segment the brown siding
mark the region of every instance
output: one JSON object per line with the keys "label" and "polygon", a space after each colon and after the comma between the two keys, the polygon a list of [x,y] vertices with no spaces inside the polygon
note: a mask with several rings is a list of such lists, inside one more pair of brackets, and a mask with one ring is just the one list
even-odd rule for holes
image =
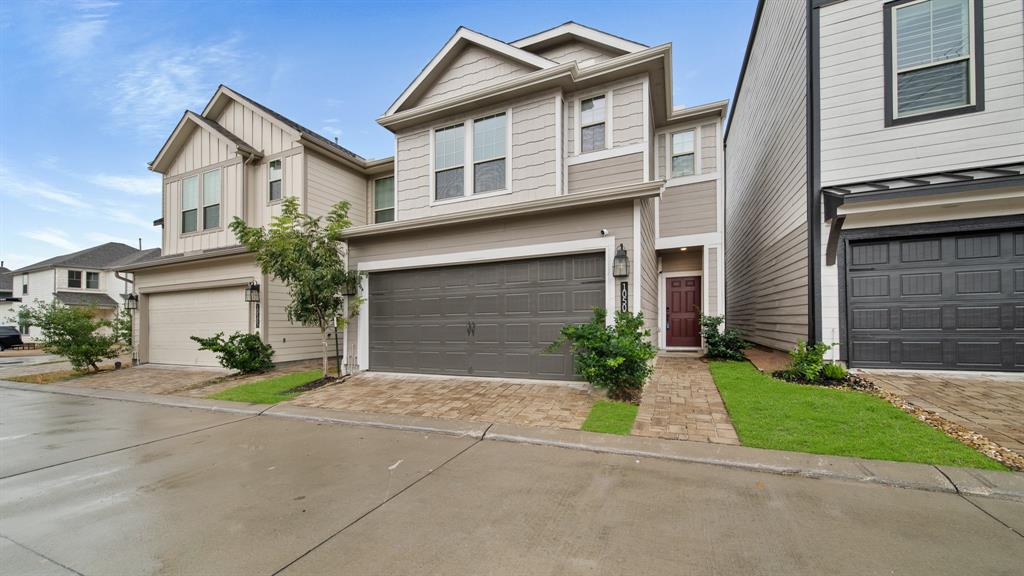
{"label": "brown siding", "polygon": [[568,190],[570,194],[589,190],[593,190],[640,182],[643,180],[643,153],[636,153],[583,163],[569,165],[568,170]]}
{"label": "brown siding", "polygon": [[717,180],[666,188],[662,195],[659,212],[660,218],[660,236],[667,237],[712,232],[717,231]]}

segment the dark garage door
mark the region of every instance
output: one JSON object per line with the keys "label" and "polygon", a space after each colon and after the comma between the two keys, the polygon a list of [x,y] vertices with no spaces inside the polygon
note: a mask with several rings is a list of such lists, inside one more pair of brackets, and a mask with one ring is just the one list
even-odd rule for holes
{"label": "dark garage door", "polygon": [[1024,230],[871,241],[851,243],[847,260],[847,322],[850,343],[849,356],[852,366],[919,369],[1024,370]]}
{"label": "dark garage door", "polygon": [[554,379],[575,379],[571,355],[564,349],[552,355],[544,351],[565,324],[588,322],[595,306],[604,306],[605,288],[605,259],[602,253],[469,265],[372,273],[369,277],[370,370],[405,372]]}

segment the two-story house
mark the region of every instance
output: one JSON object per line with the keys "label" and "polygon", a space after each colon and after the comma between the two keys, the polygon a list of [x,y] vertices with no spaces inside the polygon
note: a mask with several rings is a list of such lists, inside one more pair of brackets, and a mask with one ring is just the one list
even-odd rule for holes
{"label": "two-story house", "polygon": [[[319,354],[315,331],[288,325],[284,318],[285,288],[259,276],[252,261],[222,227],[235,214],[254,224],[267,224],[280,194],[296,194],[310,214],[323,214],[334,201],[349,200],[353,225],[347,234],[349,266],[365,273],[362,305],[343,333],[347,369],[561,379],[575,377],[567,353],[545,351],[563,325],[588,321],[595,307],[643,312],[657,344],[666,349],[699,348],[698,312],[723,313],[721,136],[725,102],[683,108],[672,106],[671,45],[650,47],[573,23],[507,43],[461,27],[377,121],[395,136],[395,157],[369,162],[222,86],[202,114],[187,113],[151,166],[164,175],[164,258],[136,271],[145,362],[209,363],[186,338],[190,333],[258,329],[282,361]],[[262,285],[259,304],[245,304],[242,288],[254,280]],[[207,206],[217,206],[208,232],[203,214]],[[217,182],[212,200],[205,199],[206,178]],[[615,256],[628,259],[628,270],[615,270]]]}
{"label": "two-story house", "polygon": [[[56,301],[68,306],[80,306],[94,308],[101,319],[112,319],[122,304],[124,296],[131,293],[132,281],[130,276],[119,275],[117,270],[124,266],[159,256],[159,249],[140,250],[122,243],[110,242],[79,251],[50,258],[10,272],[13,292],[12,300],[1,312],[5,323],[22,305],[33,305],[36,301],[50,303]],[[31,339],[39,338],[41,334],[39,327],[22,325],[20,329],[23,335]]]}
{"label": "two-story house", "polygon": [[742,328],[750,340],[784,350],[800,339],[838,344],[833,355],[855,367],[1024,371],[1024,17],[1020,0],[812,0],[806,3],[766,0],[759,4],[726,135],[726,276],[728,324]]}

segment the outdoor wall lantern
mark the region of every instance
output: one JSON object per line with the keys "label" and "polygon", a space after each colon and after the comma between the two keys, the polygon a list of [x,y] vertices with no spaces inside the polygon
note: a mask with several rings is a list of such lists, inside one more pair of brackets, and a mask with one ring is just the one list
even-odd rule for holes
{"label": "outdoor wall lantern", "polygon": [[629,276],[629,259],[623,244],[620,244],[613,259],[613,269],[612,273],[615,278],[623,278]]}
{"label": "outdoor wall lantern", "polygon": [[345,285],[343,291],[343,295],[347,297],[354,297],[358,292],[359,277],[351,277],[346,280]]}
{"label": "outdoor wall lantern", "polygon": [[137,310],[139,303],[139,299],[138,295],[134,294],[128,294],[125,300],[125,308],[128,310]]}
{"label": "outdoor wall lantern", "polygon": [[245,290],[245,301],[250,303],[254,302],[258,303],[260,299],[259,295],[260,287],[258,283],[253,281],[248,284]]}

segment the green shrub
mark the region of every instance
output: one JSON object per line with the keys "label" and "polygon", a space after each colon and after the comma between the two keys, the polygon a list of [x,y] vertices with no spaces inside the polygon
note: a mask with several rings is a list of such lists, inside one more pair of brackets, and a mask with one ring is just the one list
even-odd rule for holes
{"label": "green shrub", "polygon": [[656,348],[650,341],[650,331],[644,328],[643,315],[620,311],[616,312],[614,326],[606,325],[607,311],[595,307],[593,320],[583,325],[569,325],[562,328],[560,337],[547,350],[553,352],[567,342],[571,347],[577,372],[595,387],[607,389],[609,398],[633,402],[639,402],[643,386],[653,370],[650,362],[656,355]]}
{"label": "green shrub", "polygon": [[738,329],[732,328],[720,329],[725,317],[719,316],[710,316],[701,314],[699,322],[702,336],[704,340],[707,357],[715,359],[740,360],[746,359],[742,351],[750,345],[742,338],[742,334]]}
{"label": "green shrub", "polygon": [[822,376],[827,379],[838,381],[845,380],[848,374],[846,368],[839,364],[830,363],[824,365],[822,369]]}
{"label": "green shrub", "polygon": [[17,314],[18,322],[41,328],[43,348],[45,351],[65,357],[76,371],[83,371],[89,368],[98,371],[99,361],[117,357],[119,352],[118,339],[107,330],[111,325],[110,321],[96,318],[96,309],[90,307],[66,306],[58,302],[46,303],[37,300],[32,307],[21,306]]}
{"label": "green shrub", "polygon": [[798,341],[797,346],[789,352],[791,359],[790,363],[783,372],[785,379],[813,383],[820,382],[824,365],[824,355],[833,346],[825,343],[808,344],[803,341]]}
{"label": "green shrub", "polygon": [[236,332],[225,339],[223,331],[207,339],[191,335],[191,339],[200,344],[199,350],[208,350],[215,353],[221,365],[226,368],[239,371],[243,373],[262,372],[273,367],[272,358],[274,351],[270,345],[263,342],[258,335],[240,332]]}

